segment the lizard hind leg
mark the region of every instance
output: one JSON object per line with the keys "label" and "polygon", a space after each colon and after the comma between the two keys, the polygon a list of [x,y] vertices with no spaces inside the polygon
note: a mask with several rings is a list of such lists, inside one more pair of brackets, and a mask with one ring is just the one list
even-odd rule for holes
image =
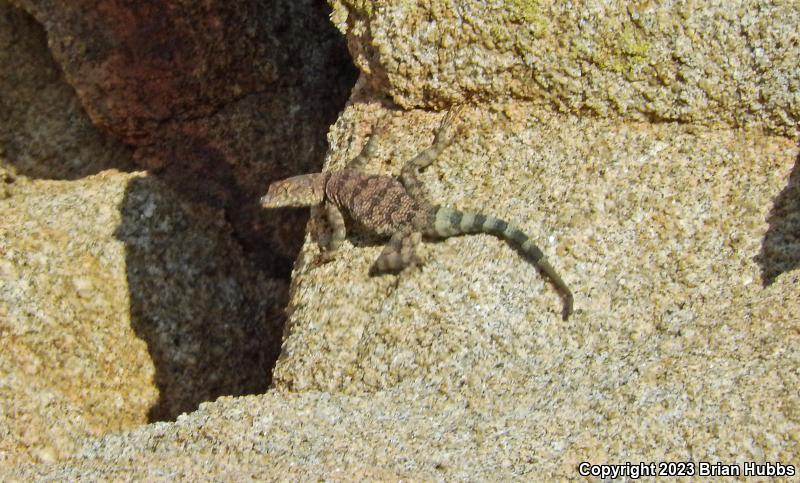
{"label": "lizard hind leg", "polygon": [[386,245],[378,258],[371,267],[369,273],[372,276],[387,273],[394,273],[399,272],[409,267],[417,266],[421,264],[420,260],[416,254],[416,249],[421,240],[421,232],[409,232],[401,231],[394,234]]}

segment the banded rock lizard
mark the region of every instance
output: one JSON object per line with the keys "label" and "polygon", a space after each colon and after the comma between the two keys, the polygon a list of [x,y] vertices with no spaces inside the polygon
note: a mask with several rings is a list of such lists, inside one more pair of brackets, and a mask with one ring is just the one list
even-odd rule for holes
{"label": "banded rock lizard", "polygon": [[421,264],[415,250],[422,238],[440,239],[467,234],[485,233],[503,239],[516,248],[546,274],[563,298],[562,318],[566,320],[573,311],[573,294],[528,235],[502,219],[478,213],[468,213],[432,204],[417,175],[418,171],[432,164],[455,139],[450,129],[459,109],[454,109],[445,115],[435,135],[432,145],[405,163],[399,178],[386,175],[369,175],[361,172],[361,168],[374,153],[377,136],[372,134],[359,154],[342,170],[301,175],[273,182],[261,200],[261,205],[267,208],[315,206],[321,205],[332,230],[330,240],[324,248],[323,259],[328,261],[346,237],[345,215],[367,232],[390,239],[370,269],[370,275],[401,271]]}

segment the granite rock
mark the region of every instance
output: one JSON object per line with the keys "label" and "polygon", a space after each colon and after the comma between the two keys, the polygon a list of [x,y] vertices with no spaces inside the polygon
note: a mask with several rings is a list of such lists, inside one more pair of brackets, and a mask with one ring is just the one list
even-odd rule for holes
{"label": "granite rock", "polygon": [[4,0],[0,0],[0,156],[13,163],[18,174],[37,178],[60,179],[77,179],[110,168],[130,170],[134,167],[131,149],[109,134],[96,129],[82,107],[73,89],[64,79],[48,48],[44,30],[32,17]]}
{"label": "granite rock", "polygon": [[257,198],[271,180],[320,168],[326,148],[324,134],[345,101],[356,76],[342,38],[328,20],[328,6],[315,0],[266,2],[130,2],[119,0],[82,0],[62,3],[49,0],[14,0],[44,26],[52,55],[94,124],[131,146],[137,166],[157,174],[185,199],[222,209],[246,252],[267,274],[287,277],[301,241],[304,212],[287,212],[280,218],[264,218],[258,207]]}
{"label": "granite rock", "polygon": [[[505,2],[497,14],[508,20],[496,34],[512,44],[450,43],[428,56],[438,28],[454,32],[452,12],[471,20],[477,4],[436,2],[334,2],[334,20],[344,30],[363,75],[330,133],[326,169],[337,169],[360,150],[371,131],[381,132],[376,155],[366,167],[371,173],[398,173],[403,162],[429,144],[442,112],[399,108],[384,97],[387,92],[403,107],[441,107],[471,94],[473,102],[462,114],[463,134],[421,178],[437,203],[503,216],[532,235],[576,294],[576,313],[566,322],[560,319],[561,300],[546,280],[504,243],[484,234],[423,245],[423,267],[395,276],[368,277],[368,269],[382,247],[353,230],[332,263],[320,264],[317,242],[325,223],[312,216],[307,233],[288,291],[287,326],[271,389],[260,395],[221,398],[173,421],[71,443],[68,459],[51,465],[23,464],[0,470],[2,480],[61,479],[262,479],[491,480],[577,478],[577,464],[658,461],[780,462],[800,467],[800,354],[796,315],[800,310],[800,253],[796,245],[798,146],[787,130],[797,119],[796,72],[784,64],[794,51],[794,10],[769,3],[732,5],[750,20],[745,41],[735,30],[702,30],[709,26],[740,25],[720,9],[651,3],[629,10],[589,2],[563,18],[536,2]],[[254,309],[217,277],[217,292],[194,286],[194,277],[205,272],[208,241],[173,247],[171,236],[195,225],[232,254],[222,205],[185,205],[149,176],[105,174],[130,177],[113,237],[125,245],[132,301],[131,326],[146,342],[157,373],[178,375],[172,403],[155,407],[179,409],[185,383],[199,391],[219,381],[202,372],[183,347],[214,351],[208,322],[175,342],[176,319],[165,307],[194,302],[187,314],[250,326]],[[578,83],[573,98],[556,79],[556,62],[575,67],[568,53],[572,40],[589,58],[585,78],[595,91]],[[719,104],[695,102],[699,66],[722,93]],[[737,38],[777,67],[759,79]],[[541,76],[529,87],[530,64],[513,56],[528,38]],[[270,280],[262,292],[241,261],[244,293],[281,293]],[[8,172],[6,204],[32,182]],[[214,293],[225,307],[240,307],[242,316],[219,316],[205,304]],[[255,135],[228,129],[216,140],[245,146]],[[662,57],[666,44],[680,47],[689,38],[696,46],[675,59]],[[716,58],[728,53],[743,69],[714,70]],[[459,54],[485,61],[486,71],[465,71]],[[653,66],[663,65],[667,87],[649,87]],[[176,284],[162,284],[172,266],[191,266]],[[164,362],[153,347],[168,348],[182,360]],[[637,35],[647,30],[653,45],[642,51]],[[188,224],[171,210],[201,212]],[[672,32],[657,33],[677,16],[686,17]],[[234,379],[248,365],[242,360],[226,374]],[[655,100],[631,95],[631,88],[657,94]],[[224,280],[228,265],[210,262]],[[162,338],[136,329],[143,322]],[[280,219],[280,212],[263,210],[262,216]],[[490,69],[512,62],[499,76]],[[771,43],[778,31],[788,42]]]}
{"label": "granite rock", "polygon": [[650,121],[680,121],[708,125],[753,126],[792,136],[800,117],[800,71],[795,67],[800,56],[800,11],[796,2],[739,0],[731,2],[638,2],[583,0],[576,2],[541,2],[533,0],[407,1],[331,0],[334,24],[346,35],[352,56],[375,90],[388,93],[403,109],[441,107],[467,99],[486,101],[502,97],[533,101],[567,113]]}
{"label": "granite rock", "polygon": [[0,206],[0,354],[0,467],[26,461],[51,462],[72,452],[82,438],[139,426],[153,420],[174,417],[220,395],[264,392],[269,382],[269,367],[279,348],[281,305],[285,298],[285,283],[264,278],[242,255],[218,214],[181,201],[164,183],[142,174],[107,171],[75,181],[33,180],[5,171],[7,193]]}
{"label": "granite rock", "polygon": [[[747,316],[767,324],[752,323],[745,332],[730,328],[726,334],[736,342],[714,340],[714,354],[695,352],[698,344],[683,345],[684,352],[666,352],[662,346],[676,347],[686,337],[673,331],[670,342],[656,338],[639,350],[620,353],[590,352],[607,333],[595,333],[582,354],[552,348],[529,356],[531,360],[552,357],[550,371],[529,379],[520,376],[520,366],[497,368],[490,380],[454,390],[432,380],[406,380],[388,389],[355,395],[310,391],[287,393],[274,391],[258,396],[223,398],[171,423],[160,423],[86,442],[71,460],[52,465],[23,465],[0,473],[6,482],[51,479],[220,480],[430,480],[511,481],[537,479],[576,479],[579,462],[612,463],[682,460],[722,462],[769,461],[798,466],[798,385],[795,322],[778,312],[800,309],[797,299],[780,295],[796,290],[797,275],[779,277],[767,293],[744,298],[731,305],[725,314],[734,317]],[[724,347],[745,339],[759,340],[737,359]],[[510,379],[506,385],[493,384],[501,378]],[[708,336],[714,329],[701,328]],[[645,348],[655,353],[644,357]]]}
{"label": "granite rock", "polygon": [[[715,330],[747,329],[749,317],[724,315],[734,301],[771,296],[759,282],[763,268],[756,259],[764,241],[772,201],[786,184],[799,151],[792,141],[748,131],[712,129],[672,124],[617,123],[544,113],[529,105],[514,103],[469,110],[464,116],[465,133],[422,178],[436,202],[470,211],[488,211],[514,223],[533,236],[575,293],[577,313],[566,323],[557,322],[561,302],[552,287],[504,243],[485,235],[452,239],[424,246],[425,266],[400,276],[368,277],[368,268],[381,250],[354,237],[331,264],[318,266],[318,246],[310,241],[301,253],[291,288],[287,337],[275,375],[277,387],[295,390],[369,391],[391,387],[404,379],[421,379],[458,388],[469,383],[485,385],[496,367],[516,367],[522,379],[548,373],[552,365],[574,349],[571,359],[579,360],[587,343],[599,344],[610,357],[639,349],[643,358],[652,357],[654,344],[708,344],[725,338]],[[398,173],[403,161],[430,143],[439,116],[428,113],[387,111],[375,102],[350,107],[334,127],[328,168],[335,169],[359,151],[364,130],[353,129],[367,122],[385,124],[376,159],[366,168],[374,172]],[[792,304],[772,316],[788,322]],[[532,355],[551,350],[563,355],[531,360]],[[796,302],[798,293],[789,291],[774,296]],[[676,334],[689,331],[688,340],[672,341]]]}
{"label": "granite rock", "polygon": [[[223,398],[169,424],[158,424],[86,442],[70,460],[51,466],[19,466],[1,475],[4,479],[59,478],[127,479],[278,478],[474,479],[575,478],[579,462],[694,461],[800,463],[800,399],[797,394],[800,359],[796,315],[800,309],[797,269],[783,271],[766,287],[760,283],[759,253],[775,198],[785,188],[799,151],[791,139],[743,130],[723,130],[675,124],[624,123],[552,114],[530,104],[516,103],[468,108],[462,118],[467,131],[423,177],[435,200],[466,209],[489,211],[514,221],[535,237],[576,294],[576,313],[566,323],[560,320],[560,300],[544,279],[505,244],[484,234],[425,245],[423,268],[398,276],[367,277],[367,269],[381,249],[359,235],[350,236],[333,262],[319,265],[313,236],[308,236],[290,288],[289,324],[273,390],[257,397]],[[397,172],[402,161],[429,142],[439,113],[393,111],[365,96],[349,107],[332,130],[328,167],[334,169],[359,150],[371,125],[382,124],[382,138],[369,172]]]}

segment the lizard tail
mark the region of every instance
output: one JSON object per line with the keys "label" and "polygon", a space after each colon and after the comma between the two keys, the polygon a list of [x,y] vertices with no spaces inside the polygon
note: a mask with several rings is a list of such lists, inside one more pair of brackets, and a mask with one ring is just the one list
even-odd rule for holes
{"label": "lizard tail", "polygon": [[527,256],[547,276],[562,295],[564,302],[562,317],[565,321],[573,311],[573,295],[563,280],[545,258],[543,253],[525,233],[501,219],[491,216],[475,213],[468,213],[442,207],[438,207],[434,214],[433,228],[426,235],[443,238],[474,233],[487,233],[502,239],[506,241]]}

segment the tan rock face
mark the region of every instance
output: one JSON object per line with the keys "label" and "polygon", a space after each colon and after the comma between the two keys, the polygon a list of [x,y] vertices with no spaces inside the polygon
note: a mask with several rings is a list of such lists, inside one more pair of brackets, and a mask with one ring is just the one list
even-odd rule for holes
{"label": "tan rock face", "polygon": [[[117,220],[112,206],[102,203],[123,193],[125,176],[102,176],[87,183],[41,182],[36,186],[14,182],[10,196],[0,202],[0,321],[1,344],[0,357],[0,415],[0,453],[2,466],[32,459],[48,462],[71,453],[77,441],[87,436],[98,436],[107,431],[126,429],[146,423],[148,410],[158,400],[158,391],[153,382],[155,367],[148,356],[146,343],[137,337],[130,325],[129,306],[125,267],[125,246],[111,236]],[[82,195],[81,190],[92,186],[95,191],[91,196]]]}
{"label": "tan rock face", "polygon": [[800,11],[794,2],[764,1],[733,1],[714,5],[679,2],[601,2],[590,0],[575,2],[546,2],[518,0],[458,1],[332,0],[334,22],[347,37],[352,57],[375,89],[389,94],[403,108],[441,107],[468,99],[484,101],[507,97],[544,104],[559,111],[636,120],[682,121],[707,125],[754,126],[791,136],[800,118],[800,77],[795,62],[800,56]]}
{"label": "tan rock face", "polygon": [[[24,461],[52,461],[70,454],[79,439],[175,416],[219,395],[264,392],[279,348],[286,284],[263,275],[281,264],[259,265],[247,259],[258,258],[231,229],[253,214],[253,208],[235,205],[245,184],[259,191],[258,169],[292,170],[284,160],[290,147],[261,144],[271,136],[302,144],[292,162],[313,163],[325,139],[292,117],[310,108],[318,121],[330,103],[317,103],[294,84],[300,75],[309,85],[319,81],[319,69],[336,69],[336,36],[328,44],[323,29],[317,41],[328,47],[331,55],[284,71],[286,78],[269,79],[284,96],[266,91],[230,99],[218,89],[224,69],[214,63],[215,75],[191,85],[185,69],[212,54],[190,43],[209,48],[228,27],[218,25],[220,9],[202,13],[214,26],[188,32],[190,19],[160,15],[148,6],[130,6],[132,16],[124,20],[121,4],[21,2],[46,25],[59,65],[53,61],[42,26],[24,11],[0,0],[0,198],[2,217],[0,240],[0,312],[2,403],[0,465]],[[92,125],[75,94],[76,90],[99,124],[135,144],[146,142],[135,136],[154,126],[147,150],[177,153],[180,169],[162,171],[159,179],[102,170],[110,168],[132,169],[132,150],[141,161],[144,143],[131,149]],[[219,149],[182,144],[171,137],[178,128],[212,135]],[[197,109],[180,122],[148,124],[148,105],[171,109],[173,119],[187,106]],[[187,35],[178,59],[155,55],[176,47],[164,35]],[[210,108],[217,117],[203,117],[202,99],[219,101]],[[212,164],[227,156],[237,157],[238,167]],[[246,159],[264,155],[264,164],[253,167]],[[314,25],[315,17],[298,15],[306,26]],[[296,137],[298,130],[313,140],[313,146]],[[172,78],[154,82],[158,69]],[[184,27],[175,32],[164,26],[172,22]],[[97,16],[90,6],[101,8],[109,17]],[[151,22],[154,28],[148,38],[141,38]],[[63,72],[76,83],[75,89],[65,82]],[[285,62],[290,56],[284,51],[276,55]],[[74,181],[42,181],[39,177]],[[327,79],[336,86],[336,74]]]}
{"label": "tan rock face", "polygon": [[[796,313],[800,310],[796,270],[782,272],[768,288],[759,286],[760,266],[752,259],[760,251],[774,195],[784,189],[798,151],[791,140],[749,133],[673,125],[619,124],[538,113],[534,107],[517,105],[471,110],[465,118],[472,129],[424,177],[435,198],[460,207],[495,211],[518,222],[538,238],[576,293],[577,312],[567,324],[559,320],[559,300],[537,274],[499,241],[483,236],[448,241],[427,247],[428,264],[405,279],[366,279],[367,268],[379,251],[354,236],[331,265],[315,266],[316,246],[305,247],[292,290],[291,325],[277,384],[298,392],[274,391],[258,397],[219,400],[171,424],[156,425],[86,443],[74,460],[57,465],[18,467],[2,476],[26,479],[72,475],[101,478],[283,477],[318,478],[346,473],[374,478],[463,479],[575,477],[580,461],[767,460],[796,465],[798,425]],[[439,121],[434,114],[411,112],[393,118],[371,171],[395,171],[399,162],[427,142],[424,133]],[[346,111],[334,130],[332,168],[359,150],[365,128],[383,113],[374,105],[359,104]]]}
{"label": "tan rock face", "polygon": [[172,418],[222,394],[263,392],[269,382],[269,364],[277,352],[280,334],[280,303],[284,296],[282,283],[267,280],[245,261],[217,216],[182,203],[162,182],[140,175],[108,171],[79,181],[14,181],[9,196],[0,201],[0,330],[4,344],[0,357],[2,420],[4,465],[29,459],[47,461],[70,453],[80,438],[134,427],[155,419]]}
{"label": "tan rock face", "polygon": [[6,463],[32,458],[47,461],[70,453],[79,438],[137,426],[147,421],[147,411],[158,400],[158,391],[153,382],[155,368],[148,355],[146,342],[137,337],[130,323],[124,244],[113,238],[113,231],[120,218],[112,201],[121,201],[128,175],[104,175],[82,182],[15,182],[10,196],[0,202],[0,248],[0,331],[3,349],[0,353],[0,373],[5,383],[2,387],[2,453]]}
{"label": "tan rock face", "polygon": [[[490,384],[501,365],[525,378],[547,373],[555,360],[568,356],[578,362],[587,348],[615,357],[632,350],[644,359],[627,367],[634,371],[653,354],[653,345],[694,345],[725,358],[713,347],[730,337],[716,331],[749,331],[749,301],[773,297],[798,300],[797,292],[775,292],[759,283],[767,265],[791,271],[793,265],[758,259],[769,227],[765,220],[774,209],[772,201],[787,183],[798,152],[793,141],[746,132],[669,125],[623,124],[543,114],[531,106],[517,103],[490,106],[464,115],[465,133],[423,177],[436,202],[470,211],[487,212],[516,223],[535,238],[575,293],[578,313],[566,324],[558,322],[560,300],[550,285],[504,243],[487,236],[464,237],[426,246],[424,268],[394,277],[368,278],[367,269],[380,251],[380,246],[348,245],[334,262],[319,267],[314,261],[319,252],[314,243],[307,245],[296,268],[289,308],[290,328],[275,378],[278,387],[296,390],[339,390],[353,392],[388,388],[404,380],[425,380],[454,389],[466,384]],[[388,112],[390,118],[379,156],[368,167],[376,172],[399,172],[402,162],[429,144],[438,118],[418,112]],[[362,141],[345,144],[362,118],[375,119],[381,115],[377,106],[349,108],[333,129],[334,149],[327,163],[334,170],[357,152]],[[772,324],[788,324],[792,310],[786,307],[768,317]],[[725,344],[727,356],[739,358],[736,347]],[[554,391],[547,383],[536,391]],[[509,384],[504,375],[497,384]]]}

